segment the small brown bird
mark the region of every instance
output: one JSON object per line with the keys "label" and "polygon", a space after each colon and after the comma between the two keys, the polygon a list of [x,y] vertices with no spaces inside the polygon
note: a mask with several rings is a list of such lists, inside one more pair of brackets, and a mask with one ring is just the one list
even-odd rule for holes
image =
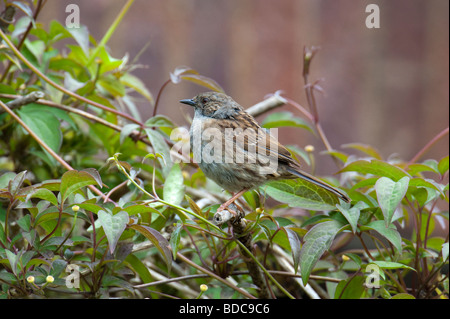
{"label": "small brown bird", "polygon": [[261,185],[266,181],[284,179],[301,178],[318,186],[334,194],[346,202],[350,202],[349,198],[339,190],[301,170],[299,165],[291,156],[290,152],[282,145],[265,129],[260,126],[253,117],[249,114],[236,102],[230,97],[222,93],[212,92],[207,92],[198,95],[192,99],[185,99],[180,102],[194,107],[195,113],[190,132],[191,151],[193,151],[194,159],[207,177],[211,179],[230,193],[234,194],[232,198],[220,206],[218,211],[222,210],[232,203],[245,192]]}

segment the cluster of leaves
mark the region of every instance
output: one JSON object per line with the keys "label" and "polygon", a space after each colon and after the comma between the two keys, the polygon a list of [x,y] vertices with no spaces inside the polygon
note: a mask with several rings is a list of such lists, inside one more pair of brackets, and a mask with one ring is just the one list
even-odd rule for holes
{"label": "cluster of leaves", "polygon": [[[43,3],[38,1],[33,11],[25,2],[7,1],[6,5],[21,8],[26,14],[15,23],[1,27],[0,62],[5,66],[0,83],[0,298],[29,296],[40,297],[196,297],[202,294],[212,298],[252,298],[258,294],[241,253],[246,251],[262,271],[275,296],[338,298],[432,298],[448,296],[448,276],[441,271],[448,263],[448,211],[439,207],[448,205],[448,156],[438,161],[428,160],[421,163],[384,160],[374,148],[359,144],[347,144],[347,148],[362,152],[361,157],[330,149],[326,152],[338,163],[342,177],[340,188],[346,190],[352,200],[351,204],[344,203],[315,186],[300,180],[276,181],[244,194],[245,228],[256,248],[252,252],[237,239],[229,225],[218,226],[211,222],[213,215],[224,196],[220,188],[207,179],[187,155],[170,148],[175,144],[187,145],[186,139],[172,140],[176,126],[169,118],[157,114],[158,102],[167,85],[190,81],[211,90],[224,91],[216,82],[187,67],[178,67],[164,83],[155,100],[141,80],[130,73],[139,65],[130,64],[127,56],[121,59],[113,58],[106,48],[107,40],[117,27],[118,18],[98,44],[85,28],[67,28],[56,21],[51,21],[47,31],[36,19]],[[265,118],[262,125],[267,128],[291,126],[316,134],[328,145],[318,120],[315,105],[311,104],[311,113],[290,101],[307,119],[285,112],[275,112]],[[154,107],[154,115],[143,122],[135,104],[137,94]],[[12,106],[11,102],[37,91],[45,93],[45,98],[29,103]],[[292,155],[314,166],[314,153],[291,146]],[[433,233],[438,220],[443,221],[447,236]],[[282,204],[270,208],[262,199],[268,195]],[[361,248],[346,248],[351,239],[358,239]],[[304,55],[308,73],[313,51]],[[292,214],[296,206],[305,209],[300,217]],[[200,284],[209,284],[209,291],[199,291]],[[311,97],[313,85],[307,85],[307,95]],[[238,284],[223,279],[232,275]]]}

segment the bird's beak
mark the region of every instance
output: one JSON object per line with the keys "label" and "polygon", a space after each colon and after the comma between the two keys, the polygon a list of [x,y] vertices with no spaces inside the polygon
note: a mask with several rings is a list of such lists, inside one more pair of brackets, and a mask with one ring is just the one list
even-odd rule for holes
{"label": "bird's beak", "polygon": [[192,106],[195,106],[196,104],[193,99],[184,99],[182,100],[181,100],[178,102]]}

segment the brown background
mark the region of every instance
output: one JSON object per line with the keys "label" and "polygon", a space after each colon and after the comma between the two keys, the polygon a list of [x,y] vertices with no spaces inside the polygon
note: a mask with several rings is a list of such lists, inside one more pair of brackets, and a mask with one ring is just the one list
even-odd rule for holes
{"label": "brown background", "polygon": [[[136,0],[108,44],[113,57],[121,58],[128,52],[132,60],[148,41],[149,46],[137,61],[148,67],[134,71],[146,84],[154,96],[176,66],[187,65],[216,80],[233,98],[246,107],[262,100],[266,94],[281,90],[289,97],[306,106],[302,76],[302,51],[304,46],[314,45],[322,47],[312,64],[312,79],[323,79],[322,86],[326,94],[318,96],[320,119],[332,146],[338,149],[341,144],[359,142],[374,145],[386,159],[393,153],[404,159],[410,159],[433,137],[449,125],[449,0],[397,0],[393,1],[331,0],[147,0]],[[68,3],[78,3],[81,13],[81,23],[87,26],[91,34],[99,41],[111,24],[126,1],[122,0],[48,0],[38,21],[47,24],[52,18],[64,22],[66,17],[65,8]],[[168,86],[162,97],[160,108],[161,113],[171,116],[178,125],[188,125],[183,113],[193,114],[191,110],[178,103],[179,99],[192,97],[205,89],[189,83]],[[314,144],[320,152],[323,148],[319,140],[302,131],[283,129],[279,134],[282,142],[302,145]],[[369,29],[365,27],[366,4],[378,3],[381,13],[381,29]],[[424,157],[439,159],[449,153],[447,136]],[[319,155],[319,173],[330,173],[337,170],[332,161]],[[144,119],[151,115],[152,107],[143,101],[140,105]],[[296,111],[288,106],[284,110]]]}

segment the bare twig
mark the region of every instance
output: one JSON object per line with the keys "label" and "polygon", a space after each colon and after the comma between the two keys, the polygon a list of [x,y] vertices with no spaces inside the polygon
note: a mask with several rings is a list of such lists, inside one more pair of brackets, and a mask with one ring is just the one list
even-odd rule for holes
{"label": "bare twig", "polygon": [[[44,97],[44,93],[40,91],[34,91],[24,96],[20,96],[18,97],[14,100],[7,102],[6,105],[11,109],[19,108],[20,107],[27,104],[33,103],[40,99]],[[0,110],[0,114],[4,112],[4,110]]]}
{"label": "bare twig", "polygon": [[266,99],[246,109],[246,112],[255,117],[271,110],[278,107],[286,104],[287,100],[278,93],[280,92],[277,92],[272,95]]}
{"label": "bare twig", "polygon": [[449,133],[449,127],[447,127],[439,133],[424,146],[408,163],[407,166],[408,166],[418,161],[419,158],[424,154],[437,142],[446,135],[450,134]]}

